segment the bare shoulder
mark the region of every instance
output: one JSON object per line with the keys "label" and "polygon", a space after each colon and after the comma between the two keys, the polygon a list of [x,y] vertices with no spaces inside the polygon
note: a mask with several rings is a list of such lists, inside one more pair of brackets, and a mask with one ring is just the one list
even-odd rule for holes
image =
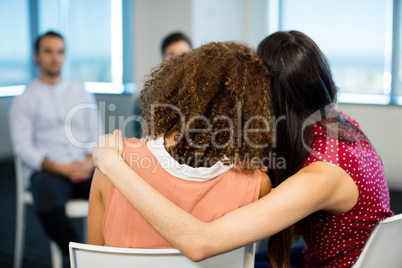
{"label": "bare shoulder", "polygon": [[318,161],[313,163],[302,169],[297,173],[302,174],[306,174],[309,176],[302,176],[306,184],[319,190],[325,199],[323,201],[325,205],[322,209],[332,213],[342,213],[347,211],[355,205],[359,196],[359,192],[356,184],[352,177],[345,170],[338,166],[331,163]]}
{"label": "bare shoulder", "polygon": [[338,184],[343,181],[348,181],[353,180],[349,174],[343,169],[335,164],[321,161],[316,162],[312,163],[305,167],[300,170],[297,174],[301,174],[308,173],[315,176],[310,177],[311,180],[314,180],[315,183],[322,183],[329,186]]}

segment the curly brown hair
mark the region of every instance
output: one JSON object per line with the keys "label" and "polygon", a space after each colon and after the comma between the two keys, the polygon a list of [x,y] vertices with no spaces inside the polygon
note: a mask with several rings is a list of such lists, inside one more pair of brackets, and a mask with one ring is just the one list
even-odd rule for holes
{"label": "curly brown hair", "polygon": [[221,43],[211,43],[163,62],[155,68],[144,86],[139,103],[147,126],[144,131],[148,137],[154,139],[173,131],[179,134],[175,136],[175,145],[168,148],[169,153],[180,163],[196,167],[201,166],[211,166],[218,161],[222,161],[226,164],[240,165],[243,171],[253,172],[257,168],[262,167],[262,161],[267,155],[272,137],[270,131],[270,126],[272,110],[271,91],[271,74],[265,65],[248,46],[235,42],[223,42]]}

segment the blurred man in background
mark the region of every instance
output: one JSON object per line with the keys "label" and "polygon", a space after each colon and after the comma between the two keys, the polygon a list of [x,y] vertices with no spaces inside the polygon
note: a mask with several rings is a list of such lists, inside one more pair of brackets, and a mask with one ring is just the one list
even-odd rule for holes
{"label": "blurred man in background", "polygon": [[68,241],[77,241],[77,234],[65,212],[65,203],[72,198],[88,198],[92,175],[94,168],[91,155],[93,142],[97,141],[99,134],[99,121],[94,96],[86,91],[82,85],[61,77],[61,70],[65,55],[65,45],[63,37],[58,33],[50,31],[39,37],[35,43],[35,55],[34,59],[39,69],[39,77],[30,83],[23,94],[14,99],[10,113],[11,135],[15,154],[24,164],[31,179],[31,189],[33,196],[35,210],[48,236],[58,244],[64,253],[68,255]]}
{"label": "blurred man in background", "polygon": [[187,52],[192,49],[191,41],[190,40],[187,36],[180,32],[177,32],[170,34],[163,39],[161,46],[161,56],[163,60],[167,60],[171,57],[179,55],[183,53]]}

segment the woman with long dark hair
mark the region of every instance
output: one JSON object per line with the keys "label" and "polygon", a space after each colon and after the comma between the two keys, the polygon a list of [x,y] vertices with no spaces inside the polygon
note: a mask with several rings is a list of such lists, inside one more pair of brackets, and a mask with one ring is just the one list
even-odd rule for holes
{"label": "woman with long dark hair", "polygon": [[307,267],[351,267],[361,252],[366,241],[377,222],[394,214],[390,209],[389,193],[381,160],[355,120],[335,109],[336,88],[326,59],[318,47],[308,36],[296,31],[274,33],[262,41],[256,53],[261,57],[273,73],[272,81],[274,120],[274,142],[270,152],[276,158],[285,159],[285,165],[270,165],[269,174],[275,188],[271,193],[255,202],[231,212],[219,219],[207,223],[198,220],[172,204],[146,183],[122,161],[118,161],[118,156],[121,152],[121,138],[119,134],[102,137],[94,153],[95,164],[157,231],[184,254],[194,260],[200,260],[271,236],[268,248],[270,262],[273,267],[289,267],[290,247],[295,230],[304,238],[306,245],[303,254]]}
{"label": "woman with long dark hair", "polygon": [[[299,31],[275,32],[263,40],[257,50],[257,55],[261,57],[275,76],[272,81],[275,116],[284,116],[285,123],[277,123],[276,154],[284,157],[288,164],[286,169],[270,169],[269,173],[275,188],[288,178],[307,167],[314,162],[325,162],[339,166],[349,186],[345,188],[344,202],[350,202],[345,208],[334,213],[330,210],[314,213],[298,223],[271,237],[268,246],[268,255],[271,263],[282,263],[289,258],[289,252],[295,230],[302,235],[307,245],[304,251],[305,258],[314,265],[337,266],[348,265],[356,259],[376,222],[392,214],[389,210],[389,194],[381,162],[368,140],[356,121],[341,112],[336,111],[335,106],[337,89],[333,80],[330,68],[324,55],[312,39]],[[338,230],[339,226],[350,226],[363,224],[365,231],[359,235],[350,229],[341,232],[335,237],[329,236],[324,240],[317,241],[316,231],[325,237],[330,228]],[[375,174],[368,182],[365,178],[373,175],[365,173],[367,169],[372,169]],[[376,206],[377,213],[367,214],[367,207],[369,211]],[[363,206],[375,199],[374,206]],[[376,191],[379,195],[373,196],[369,191]],[[331,168],[324,168],[331,173]],[[368,225],[363,222],[369,220]],[[342,242],[342,247],[337,246]]]}

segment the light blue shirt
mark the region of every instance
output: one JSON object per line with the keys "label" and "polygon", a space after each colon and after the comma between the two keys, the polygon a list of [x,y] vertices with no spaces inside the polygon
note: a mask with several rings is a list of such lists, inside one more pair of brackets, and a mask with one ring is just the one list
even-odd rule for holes
{"label": "light blue shirt", "polygon": [[31,175],[33,171],[41,169],[41,165],[45,157],[57,163],[70,163],[74,161],[83,161],[92,151],[93,145],[103,133],[102,125],[99,121],[98,112],[94,96],[85,90],[81,84],[64,79],[55,85],[51,85],[44,83],[37,79],[28,85],[23,94],[15,98],[11,107],[10,116],[11,135],[14,151],[17,157],[21,159],[24,165],[28,167],[28,174]]}

